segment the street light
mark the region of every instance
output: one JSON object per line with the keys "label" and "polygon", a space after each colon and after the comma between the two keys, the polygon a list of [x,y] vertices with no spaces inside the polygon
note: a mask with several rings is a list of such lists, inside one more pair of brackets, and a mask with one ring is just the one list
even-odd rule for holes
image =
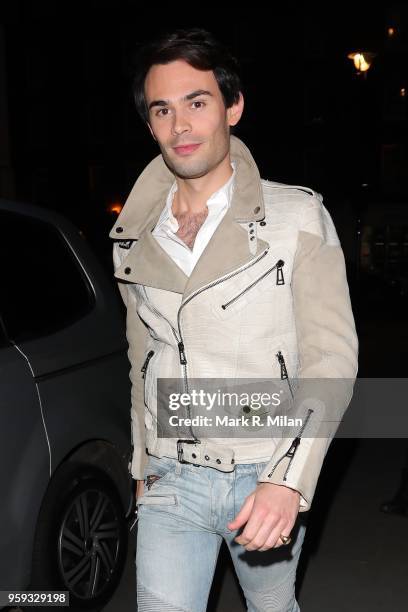
{"label": "street light", "polygon": [[352,60],[357,71],[357,75],[363,74],[366,78],[366,74],[370,67],[373,61],[377,54],[367,51],[362,51],[362,50],[349,53],[347,57]]}

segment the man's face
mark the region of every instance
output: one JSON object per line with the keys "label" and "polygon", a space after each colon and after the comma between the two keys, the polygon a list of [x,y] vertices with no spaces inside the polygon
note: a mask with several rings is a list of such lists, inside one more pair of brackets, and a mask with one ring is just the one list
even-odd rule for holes
{"label": "man's face", "polygon": [[195,69],[183,60],[178,60],[168,64],[151,66],[145,81],[145,94],[149,115],[149,129],[158,143],[165,161],[169,168],[179,177],[185,179],[202,177],[216,168],[226,159],[229,151],[230,139],[229,127],[239,122],[243,109],[243,97],[229,109],[225,108],[224,102],[216,80],[212,71],[203,71]]}

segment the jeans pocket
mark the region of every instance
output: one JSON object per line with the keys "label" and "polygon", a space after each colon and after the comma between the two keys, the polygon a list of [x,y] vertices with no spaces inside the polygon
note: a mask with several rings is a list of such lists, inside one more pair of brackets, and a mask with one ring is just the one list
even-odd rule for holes
{"label": "jeans pocket", "polygon": [[[153,506],[169,506],[178,505],[177,497],[174,493],[146,492],[138,500],[137,505],[140,506],[146,505]],[[141,510],[138,508],[138,512]]]}
{"label": "jeans pocket", "polygon": [[172,480],[177,476],[176,467],[177,461],[173,459],[165,457],[161,458],[151,455],[150,455],[144,471],[144,495],[152,489],[155,490],[162,484],[166,483]]}

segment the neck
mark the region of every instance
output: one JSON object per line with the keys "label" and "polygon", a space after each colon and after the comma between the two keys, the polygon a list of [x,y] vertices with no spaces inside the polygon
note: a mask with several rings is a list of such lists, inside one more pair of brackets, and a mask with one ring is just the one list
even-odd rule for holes
{"label": "neck", "polygon": [[208,199],[227,182],[233,173],[229,153],[221,164],[216,168],[205,175],[205,176],[193,179],[182,179],[176,176],[177,186],[178,188],[173,201],[172,211],[175,216],[183,214],[195,214],[203,212],[205,210]]}

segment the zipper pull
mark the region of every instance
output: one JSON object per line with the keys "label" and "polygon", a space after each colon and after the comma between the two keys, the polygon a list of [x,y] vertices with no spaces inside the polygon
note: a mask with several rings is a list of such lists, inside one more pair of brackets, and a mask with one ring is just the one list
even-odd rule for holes
{"label": "zipper pull", "polygon": [[296,437],[293,441],[291,445],[285,456],[291,458],[293,457],[299,444],[300,444],[300,437]]}
{"label": "zipper pull", "polygon": [[284,261],[283,260],[279,260],[276,265],[277,267],[277,272],[276,285],[283,285],[285,284],[282,267],[283,267],[284,263]]}
{"label": "zipper pull", "polygon": [[280,350],[278,352],[276,355],[277,358],[280,365],[281,371],[281,379],[287,379],[288,377],[287,369],[286,366],[284,358]]}
{"label": "zipper pull", "polygon": [[154,354],[154,351],[152,350],[151,349],[148,353],[141,369],[142,375],[143,379],[144,378],[147,370],[148,365],[150,360]]}
{"label": "zipper pull", "polygon": [[182,365],[186,365],[187,363],[187,362],[184,350],[184,345],[182,341],[181,340],[178,344],[180,360],[180,362]]}

